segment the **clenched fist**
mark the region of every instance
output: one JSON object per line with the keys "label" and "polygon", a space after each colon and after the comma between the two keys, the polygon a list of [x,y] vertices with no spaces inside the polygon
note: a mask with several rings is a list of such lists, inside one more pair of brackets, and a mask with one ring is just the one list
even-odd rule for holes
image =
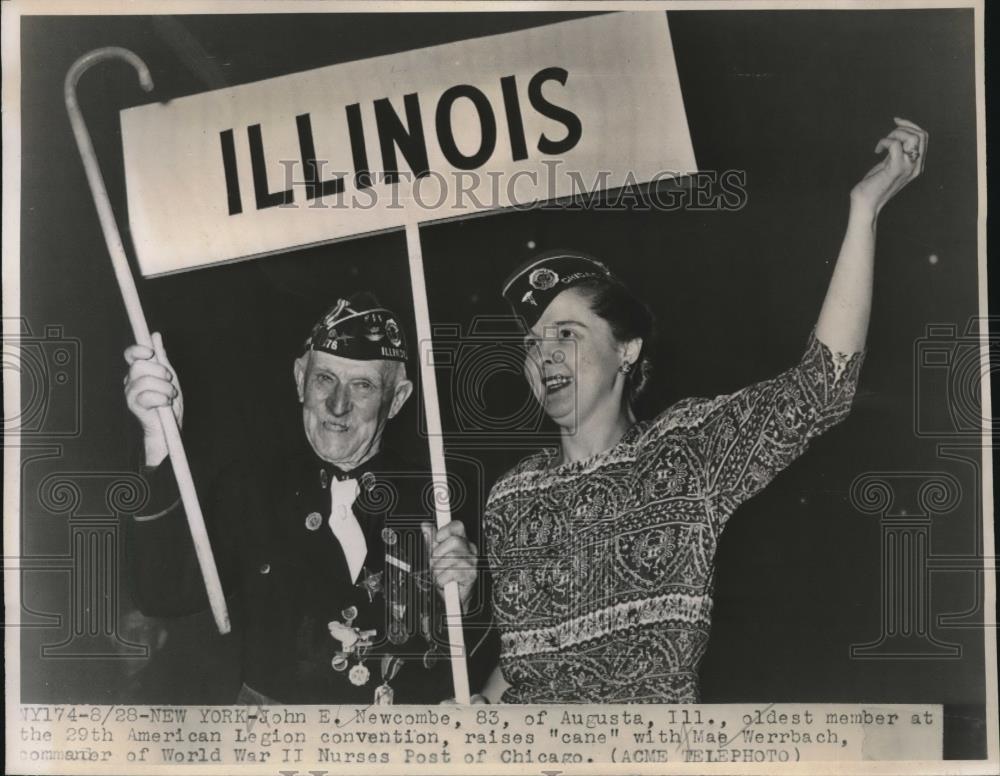
{"label": "clenched fist", "polygon": [[124,352],[124,358],[129,367],[124,383],[124,391],[127,407],[138,420],[143,430],[146,464],[150,466],[158,466],[168,454],[166,440],[157,413],[157,408],[171,406],[180,427],[183,417],[183,398],[177,377],[167,358],[160,333],[154,331],[152,335],[153,349],[137,344],[130,345]]}

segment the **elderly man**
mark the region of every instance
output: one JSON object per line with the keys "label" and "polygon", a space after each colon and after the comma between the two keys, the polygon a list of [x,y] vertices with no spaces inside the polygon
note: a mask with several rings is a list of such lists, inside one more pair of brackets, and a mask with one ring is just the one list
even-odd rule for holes
{"label": "elderly man", "polygon": [[[433,589],[457,581],[464,606],[475,581],[475,547],[465,539],[463,526],[455,521],[439,532],[427,524],[430,480],[426,473],[406,464],[381,446],[385,423],[398,414],[414,388],[406,373],[407,345],[396,317],[367,294],[339,300],[314,327],[293,367],[306,441],[301,454],[241,465],[220,475],[201,496],[220,574],[244,638],[240,703],[433,703],[451,694],[447,644],[441,639],[443,608]],[[129,523],[128,544],[135,599],[143,613],[154,616],[185,615],[208,606],[155,408],[171,405],[180,423],[184,412],[180,386],[156,333],[153,350],[135,344],[127,349],[126,404],[142,425],[151,503]]]}

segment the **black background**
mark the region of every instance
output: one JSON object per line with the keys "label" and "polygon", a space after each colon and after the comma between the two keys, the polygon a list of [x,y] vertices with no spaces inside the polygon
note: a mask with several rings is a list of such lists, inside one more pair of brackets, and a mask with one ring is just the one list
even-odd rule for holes
{"label": "black background", "polygon": [[[974,467],[940,457],[938,441],[914,435],[915,372],[914,350],[929,323],[964,325],[977,314],[976,177],[973,12],[928,10],[898,12],[676,12],[669,19],[695,154],[701,170],[746,170],[748,203],[737,212],[598,212],[550,210],[505,213],[421,228],[432,321],[468,331],[475,316],[505,314],[498,292],[503,277],[535,246],[581,248],[607,260],[654,307],[659,325],[657,402],[728,392],[774,374],[797,359],[819,309],[846,220],[848,189],[876,160],[871,151],[897,115],[914,120],[931,133],[926,173],[887,207],[880,220],[875,297],[867,360],[853,414],[733,517],[720,543],[713,633],[701,676],[705,702],[769,701],[920,702],[949,704],[949,755],[983,756],[983,630],[934,625],[935,638],[962,646],[960,659],[852,661],[848,646],[878,639],[880,616],[879,518],[855,510],[848,497],[852,480],[867,471],[950,472],[963,484],[961,504],[932,523],[933,554],[975,553],[977,476]],[[519,14],[24,18],[22,31],[22,153],[21,314],[37,338],[53,324],[80,343],[81,435],[70,439],[31,438],[32,444],[59,444],[57,456],[23,466],[22,556],[59,556],[68,553],[67,518],[38,504],[37,483],[51,472],[127,472],[135,467],[135,429],[121,401],[122,351],[131,339],[63,105],[61,80],[76,57],[101,45],[123,45],[137,52],[151,68],[157,98],[173,97],[339,62],[557,21],[569,15]],[[288,445],[300,431],[290,364],[308,327],[336,296],[369,286],[403,317],[414,337],[404,236],[395,232],[255,261],[139,282],[151,327],[161,330],[186,392],[188,444],[215,463],[249,447]],[[41,659],[39,647],[65,640],[70,620],[22,631],[23,702],[226,702],[235,677],[236,646],[201,617],[166,624],[167,644],[157,661]],[[117,110],[146,100],[128,66],[104,65],[84,78],[79,94],[123,232],[127,235]],[[480,499],[492,481],[545,435],[493,441],[450,432],[445,441],[455,467],[472,484],[459,513],[476,534]],[[980,581],[973,572],[941,572],[931,577],[934,615],[976,610]],[[27,613],[68,614],[66,575],[42,572],[24,575],[22,597]],[[392,424],[389,443],[414,459],[427,458],[417,400]],[[489,408],[502,416],[524,400],[523,386],[509,374],[483,386]],[[938,421],[947,417],[944,383],[931,381],[919,400]],[[446,431],[455,431],[450,372],[439,368]]]}

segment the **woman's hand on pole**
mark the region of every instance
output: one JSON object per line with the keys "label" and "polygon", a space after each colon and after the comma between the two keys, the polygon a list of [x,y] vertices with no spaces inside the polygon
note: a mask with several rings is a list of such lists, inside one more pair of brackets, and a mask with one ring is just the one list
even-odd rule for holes
{"label": "woman's hand on pole", "polygon": [[130,345],[123,353],[129,368],[124,380],[124,391],[127,407],[139,421],[143,431],[146,465],[157,467],[168,455],[166,439],[157,414],[157,407],[171,406],[180,428],[183,417],[183,397],[178,379],[166,355],[160,334],[156,332],[152,333],[153,349],[137,344]]}
{"label": "woman's hand on pole", "polygon": [[929,136],[927,132],[912,122],[895,117],[896,128],[878,142],[875,148],[875,154],[885,152],[885,156],[854,187],[851,192],[852,204],[869,209],[875,217],[888,201],[906,185],[920,175],[925,165]]}
{"label": "woman's hand on pole", "polygon": [[457,582],[463,611],[465,611],[478,575],[477,547],[466,538],[464,524],[456,520],[452,520],[439,530],[429,523],[424,523],[422,527],[428,541],[431,568],[435,583],[441,591],[449,582]]}

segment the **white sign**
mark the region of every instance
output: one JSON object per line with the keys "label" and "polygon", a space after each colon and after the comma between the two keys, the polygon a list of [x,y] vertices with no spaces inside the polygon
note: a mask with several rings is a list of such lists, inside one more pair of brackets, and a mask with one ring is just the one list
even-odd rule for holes
{"label": "white sign", "polygon": [[141,273],[150,276],[276,252],[425,221],[462,216],[674,177],[696,169],[665,13],[610,14],[331,66],[121,111],[121,120],[130,225]]}

